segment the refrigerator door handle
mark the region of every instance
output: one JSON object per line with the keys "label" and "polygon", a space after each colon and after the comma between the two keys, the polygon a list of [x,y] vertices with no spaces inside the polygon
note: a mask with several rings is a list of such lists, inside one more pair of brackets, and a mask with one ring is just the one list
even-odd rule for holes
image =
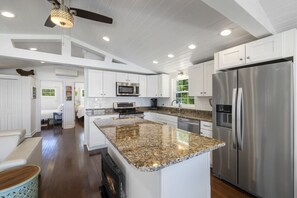
{"label": "refrigerator door handle", "polygon": [[237,89],[235,88],[233,89],[232,102],[232,132],[233,148],[235,149],[237,148],[236,133],[236,101]]}
{"label": "refrigerator door handle", "polygon": [[242,88],[238,88],[238,92],[237,105],[237,137],[239,150],[242,150],[243,146],[243,120],[244,122],[243,115],[243,92]]}

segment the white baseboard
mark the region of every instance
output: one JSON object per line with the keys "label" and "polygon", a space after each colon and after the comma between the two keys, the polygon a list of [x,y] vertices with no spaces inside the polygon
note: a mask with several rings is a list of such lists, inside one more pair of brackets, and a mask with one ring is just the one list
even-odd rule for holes
{"label": "white baseboard", "polygon": [[63,124],[63,129],[70,129],[75,127],[75,124],[65,124],[64,126]]}
{"label": "white baseboard", "polygon": [[90,147],[86,144],[86,146],[89,152],[90,151],[97,150],[98,149],[107,148],[107,145],[102,145],[98,146]]}

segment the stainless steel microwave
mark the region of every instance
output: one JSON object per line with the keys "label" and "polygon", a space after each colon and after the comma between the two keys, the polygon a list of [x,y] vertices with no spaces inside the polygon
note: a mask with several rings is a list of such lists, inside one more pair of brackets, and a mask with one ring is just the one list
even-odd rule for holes
{"label": "stainless steel microwave", "polygon": [[131,83],[121,82],[117,82],[116,85],[116,95],[119,96],[137,96],[141,95],[139,93],[139,83]]}

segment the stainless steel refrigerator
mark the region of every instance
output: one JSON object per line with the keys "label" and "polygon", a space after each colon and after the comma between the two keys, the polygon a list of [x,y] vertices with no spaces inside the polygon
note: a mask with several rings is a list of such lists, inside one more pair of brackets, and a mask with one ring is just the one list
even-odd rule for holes
{"label": "stainless steel refrigerator", "polygon": [[213,154],[213,171],[214,175],[233,184],[246,191],[258,197],[277,198],[282,197],[293,198],[294,194],[293,145],[293,65],[291,61],[282,62],[243,68],[235,70],[231,70],[213,75],[213,136],[226,142],[226,146],[214,151]]}

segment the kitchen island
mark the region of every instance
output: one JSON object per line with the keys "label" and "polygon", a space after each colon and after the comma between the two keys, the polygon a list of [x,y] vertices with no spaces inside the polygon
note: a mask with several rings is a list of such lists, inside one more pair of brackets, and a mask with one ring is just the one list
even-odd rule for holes
{"label": "kitchen island", "polygon": [[172,127],[138,118],[130,118],[124,119],[113,118],[109,119],[100,119],[93,121],[99,129],[107,138],[108,152],[113,159],[122,171],[126,179],[126,185],[125,190],[127,198],[178,198],[182,197],[191,198],[201,197],[206,198],[210,198],[210,171],[209,152],[225,145],[225,143],[221,141],[201,136]]}

